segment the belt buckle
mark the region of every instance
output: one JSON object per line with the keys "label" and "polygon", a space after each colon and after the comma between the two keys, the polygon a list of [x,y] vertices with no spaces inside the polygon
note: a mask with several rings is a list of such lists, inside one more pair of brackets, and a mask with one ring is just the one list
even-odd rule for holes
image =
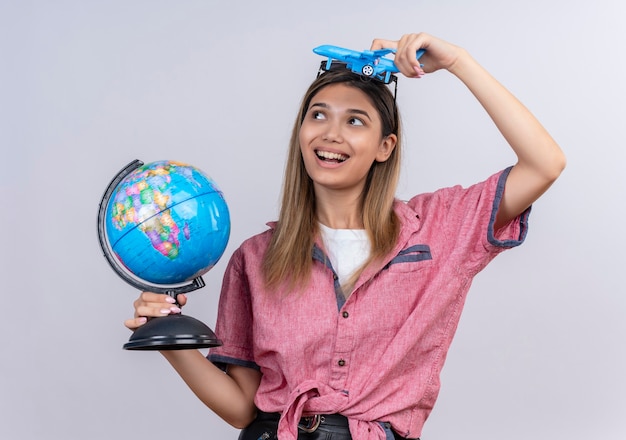
{"label": "belt buckle", "polygon": [[[321,415],[317,414],[316,415],[307,417],[303,417],[298,425],[299,429],[307,433],[312,433],[316,431],[320,425],[321,421]],[[301,424],[303,419],[306,423],[306,425]]]}

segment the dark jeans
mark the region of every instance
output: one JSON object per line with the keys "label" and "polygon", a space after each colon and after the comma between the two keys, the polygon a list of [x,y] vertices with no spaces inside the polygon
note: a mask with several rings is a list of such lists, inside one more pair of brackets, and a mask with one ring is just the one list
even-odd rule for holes
{"label": "dark jeans", "polygon": [[[311,432],[307,432],[306,427],[311,425],[310,421],[304,419],[299,428],[298,433],[298,440],[352,440],[349,430],[347,418],[336,414],[328,416],[321,416],[321,423]],[[239,436],[239,440],[276,440],[279,418],[279,414],[259,412],[258,416],[249,426],[242,430]],[[387,435],[387,440],[402,440],[404,439],[391,430],[387,423],[381,425]]]}

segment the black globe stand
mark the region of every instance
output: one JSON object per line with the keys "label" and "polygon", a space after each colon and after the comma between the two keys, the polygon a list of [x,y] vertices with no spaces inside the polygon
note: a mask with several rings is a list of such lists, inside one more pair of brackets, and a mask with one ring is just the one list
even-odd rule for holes
{"label": "black globe stand", "polygon": [[122,346],[127,350],[175,350],[205,348],[217,346],[222,344],[211,329],[200,321],[190,316],[179,314],[174,314],[163,317],[153,318],[149,319],[144,325],[140,327],[132,334],[127,343]]}
{"label": "black globe stand", "polygon": [[[162,317],[151,318],[142,326],[135,330],[123,348],[129,350],[174,350],[208,348],[222,345],[222,343],[207,325],[192,317],[180,314],[173,314]],[[144,164],[140,160],[134,160],[124,167],[112,180],[108,186],[100,202],[97,222],[99,243],[107,261],[114,271],[127,283],[141,291],[148,291],[168,295],[176,299],[178,294],[191,292],[205,286],[202,277],[196,277],[188,284],[172,286],[148,284],[129,273],[117,260],[113,254],[106,236],[105,217],[108,203],[113,192],[119,183],[133,171]]]}

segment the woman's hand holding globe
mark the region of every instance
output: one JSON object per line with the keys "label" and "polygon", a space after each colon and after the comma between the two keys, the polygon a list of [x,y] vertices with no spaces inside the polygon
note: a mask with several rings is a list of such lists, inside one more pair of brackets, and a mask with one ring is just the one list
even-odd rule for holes
{"label": "woman's hand holding globe", "polygon": [[149,292],[142,292],[138,298],[134,301],[133,305],[135,310],[134,317],[125,321],[124,325],[131,330],[135,330],[147,322],[148,317],[161,317],[173,314],[181,313],[181,307],[186,304],[187,298],[185,294],[181,294],[177,295],[176,299],[168,295]]}

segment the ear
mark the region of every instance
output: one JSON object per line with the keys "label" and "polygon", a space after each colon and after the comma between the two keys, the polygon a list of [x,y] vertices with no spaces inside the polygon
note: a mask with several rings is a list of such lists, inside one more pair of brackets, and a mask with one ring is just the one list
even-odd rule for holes
{"label": "ear", "polygon": [[389,158],[395,147],[397,142],[397,137],[395,134],[391,134],[383,138],[379,147],[377,155],[375,160],[378,162],[385,162]]}

